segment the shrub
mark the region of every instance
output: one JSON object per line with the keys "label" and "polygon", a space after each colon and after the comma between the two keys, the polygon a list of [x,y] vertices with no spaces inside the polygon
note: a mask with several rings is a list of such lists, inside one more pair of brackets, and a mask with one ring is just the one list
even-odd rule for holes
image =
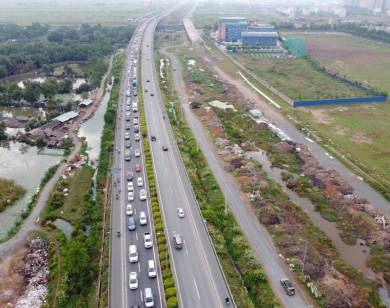
{"label": "shrub", "polygon": [[177,292],[176,288],[172,287],[171,288],[167,288],[165,291],[166,300],[167,299],[168,299],[172,297],[176,296]]}
{"label": "shrub", "polygon": [[175,283],[174,279],[171,277],[164,280],[164,285],[165,289],[169,288],[174,287]]}
{"label": "shrub", "polygon": [[166,244],[159,244],[158,247],[159,252],[166,251],[167,247]]}
{"label": "shrub", "polygon": [[152,207],[152,211],[153,213],[159,211],[160,211],[160,209],[158,205],[157,206],[155,205],[153,206]]}
{"label": "shrub", "polygon": [[165,260],[161,261],[161,270],[163,270],[170,267],[170,261],[168,260],[163,259]]}
{"label": "shrub", "polygon": [[167,278],[171,278],[172,276],[172,272],[170,268],[168,268],[164,270],[163,273],[163,279],[166,280]]}
{"label": "shrub", "polygon": [[166,251],[162,251],[161,253],[160,251],[159,257],[160,261],[161,261],[165,260],[164,261],[168,258],[166,257],[169,257],[169,253],[168,255]]}
{"label": "shrub", "polygon": [[164,227],[162,223],[157,224],[155,226],[155,230],[156,232],[161,231],[165,230],[164,229]]}
{"label": "shrub", "polygon": [[246,249],[245,252],[244,258],[246,263],[249,268],[255,269],[260,267],[260,264],[257,258],[257,257],[251,249]]}
{"label": "shrub", "polygon": [[162,223],[162,219],[160,218],[156,218],[154,221],[154,223],[155,225],[161,223]]}
{"label": "shrub", "polygon": [[153,218],[156,219],[157,218],[161,218],[161,212],[159,211],[155,211],[153,214]]}
{"label": "shrub", "polygon": [[172,297],[168,299],[167,302],[167,308],[177,308],[178,306],[178,299],[176,297]]}
{"label": "shrub", "polygon": [[251,270],[244,274],[244,282],[247,287],[251,289],[253,288],[257,288],[259,283],[262,282],[266,282],[267,280],[267,278],[263,271],[259,269],[255,270]]}
{"label": "shrub", "polygon": [[158,204],[158,198],[156,197],[154,197],[150,199],[150,201],[153,207],[153,203],[157,202]]}
{"label": "shrub", "polygon": [[161,237],[157,239],[157,241],[159,245],[162,244],[166,244],[166,240],[165,236],[163,237]]}

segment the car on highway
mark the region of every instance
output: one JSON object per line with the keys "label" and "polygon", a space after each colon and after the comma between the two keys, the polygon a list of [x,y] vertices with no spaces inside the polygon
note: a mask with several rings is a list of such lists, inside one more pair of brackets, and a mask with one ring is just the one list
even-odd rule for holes
{"label": "car on highway", "polygon": [[154,96],[154,92],[153,94],[151,91],[150,96]]}
{"label": "car on highway", "polygon": [[144,233],[144,244],[145,248],[151,248],[153,246],[153,242],[151,236],[152,235],[148,232]]}
{"label": "car on highway", "polygon": [[135,113],[134,115],[135,116],[133,117],[138,119],[138,113]]}
{"label": "car on highway", "polygon": [[144,211],[141,211],[140,214],[140,225],[146,225],[147,223],[147,219],[146,215]]}
{"label": "car on highway", "polygon": [[128,182],[128,191],[132,192],[133,190],[134,192],[134,187],[133,182]]}
{"label": "car on highway", "polygon": [[145,88],[145,92],[148,92],[148,90],[149,89]]}
{"label": "car on highway", "polygon": [[125,109],[126,111],[130,111],[130,106],[126,106]]}
{"label": "car on highway", "polygon": [[178,249],[182,249],[182,240],[180,234],[174,234],[173,236],[173,240],[175,248]]}
{"label": "car on highway", "polygon": [[130,136],[128,132],[126,132],[125,136],[125,140],[129,140],[130,138]]}
{"label": "car on highway", "polygon": [[134,127],[134,132],[137,133],[139,132],[139,127],[140,126],[136,125]]}
{"label": "car on highway", "polygon": [[286,294],[291,296],[295,294],[295,289],[292,283],[286,278],[282,278],[280,281],[282,285],[286,292]]}
{"label": "car on highway", "polygon": [[126,118],[126,121],[130,121],[131,119],[131,117],[130,116],[126,116],[125,120]]}
{"label": "car on highway", "polygon": [[132,147],[131,146],[131,142],[130,141],[126,141],[125,143],[125,147],[128,148]]}
{"label": "car on highway", "polygon": [[179,207],[178,209],[177,207],[177,213],[179,218],[184,218],[185,215],[184,212],[183,208]]}
{"label": "car on highway", "polygon": [[126,130],[130,130],[131,127],[130,124],[126,124],[126,127],[125,125]]}
{"label": "car on highway", "polygon": [[150,82],[150,80],[148,79],[145,81]]}
{"label": "car on highway", "polygon": [[151,288],[145,288],[144,295],[145,293],[145,305],[147,308],[152,307],[154,307],[154,300],[153,293]]}
{"label": "car on highway", "polygon": [[138,261],[138,256],[137,249],[136,245],[130,245],[129,248],[129,260],[132,264],[133,263]]}
{"label": "car on highway", "polygon": [[151,141],[156,141],[156,136],[152,135],[151,136]]}
{"label": "car on highway", "polygon": [[138,141],[136,142],[140,141],[140,137],[139,134],[135,134],[135,141]]}
{"label": "car on highway", "polygon": [[138,119],[136,118],[133,119],[133,124],[136,125],[138,125]]}
{"label": "car on highway", "polygon": [[134,201],[134,193],[133,192],[129,192],[128,195],[128,201]]}
{"label": "car on highway", "polygon": [[138,282],[137,273],[135,272],[130,272],[129,277],[129,288],[132,290],[134,290],[138,288]]}
{"label": "car on highway", "polygon": [[153,278],[157,276],[157,272],[155,264],[155,261],[153,260],[148,260],[148,274],[149,278]]}
{"label": "car on highway", "polygon": [[144,183],[143,184],[143,180],[142,177],[138,177],[137,180],[137,185],[138,187],[142,187]]}
{"label": "car on highway", "polygon": [[131,181],[133,178],[133,172],[129,171],[128,171],[126,175],[128,181]]}
{"label": "car on highway", "polygon": [[140,200],[143,201],[147,199],[147,197],[146,190],[142,189],[141,191],[140,189]]}
{"label": "car on highway", "polygon": [[141,170],[140,165],[138,164],[135,165],[135,170],[136,172],[140,172]]}
{"label": "car on highway", "polygon": [[126,209],[126,215],[131,216],[133,215],[133,209],[132,204],[128,203],[130,204],[127,204]]}
{"label": "car on highway", "polygon": [[134,153],[135,157],[140,157],[140,153],[141,154],[139,149],[135,149]]}
{"label": "car on highway", "polygon": [[163,151],[168,151],[168,147],[165,145],[162,146]]}
{"label": "car on highway", "polygon": [[134,217],[130,217],[128,220],[128,227],[129,231],[134,231],[136,228],[135,220]]}

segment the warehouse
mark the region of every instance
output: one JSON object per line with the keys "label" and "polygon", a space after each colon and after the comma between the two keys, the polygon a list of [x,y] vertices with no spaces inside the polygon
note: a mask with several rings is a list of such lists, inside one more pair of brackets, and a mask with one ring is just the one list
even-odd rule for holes
{"label": "warehouse", "polygon": [[241,34],[241,38],[242,46],[275,46],[277,45],[277,41],[278,35],[276,32],[244,32]]}

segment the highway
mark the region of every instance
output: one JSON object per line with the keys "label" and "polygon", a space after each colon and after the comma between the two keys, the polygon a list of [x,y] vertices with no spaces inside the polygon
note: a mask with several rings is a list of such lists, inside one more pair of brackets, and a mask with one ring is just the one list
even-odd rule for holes
{"label": "highway", "polygon": [[[136,88],[129,87],[132,83],[133,77],[137,77],[138,72],[134,72],[134,68],[138,68],[138,51],[144,25],[140,25],[136,30],[130,42],[125,63],[125,70],[122,77],[120,91],[120,101],[118,105],[117,131],[115,142],[116,151],[114,168],[112,168],[113,188],[113,203],[111,216],[112,228],[110,285],[110,307],[131,307],[135,305],[143,305],[145,288],[152,288],[155,307],[165,307],[161,299],[162,281],[159,269],[157,278],[148,278],[147,265],[148,260],[158,260],[158,254],[155,243],[151,249],[145,249],[143,238],[145,232],[153,232],[149,196],[146,201],[140,201],[140,189],[146,189],[145,184],[141,187],[137,187],[137,178],[142,177],[143,181],[147,180],[142,145],[142,136],[140,141],[136,141],[133,121],[137,118],[138,112],[132,112],[132,102],[138,101],[137,96],[133,95],[133,90],[137,92]],[[128,217],[126,213],[126,205],[131,203],[134,211],[133,216],[136,223],[136,230],[128,231]],[[133,173],[134,201],[128,201],[128,184],[127,175],[129,171]],[[129,290],[129,272],[137,272],[139,288],[135,290]],[[129,263],[129,245],[136,245],[138,252],[138,262]],[[140,225],[139,215],[141,211],[145,212],[147,217],[147,224],[143,226]],[[126,161],[124,157],[125,151],[130,149],[131,155],[131,161]],[[135,157],[134,153],[137,148],[141,151],[141,157]],[[126,102],[129,106],[127,113],[131,116],[126,121]],[[134,171],[136,164],[140,165],[141,172]],[[125,141],[130,141],[131,148],[125,146]],[[130,91],[131,97],[126,97],[126,91]],[[129,140],[124,139],[127,132],[129,136]],[[117,237],[117,230],[121,232]],[[125,128],[127,124],[130,129]],[[130,70],[130,74],[126,71]]]}
{"label": "highway", "polygon": [[[164,221],[168,247],[171,258],[171,264],[178,292],[179,307],[220,307],[225,306],[225,298],[230,296],[209,239],[184,168],[170,128],[168,118],[165,113],[154,62],[153,44],[156,22],[152,22],[146,27],[142,47],[142,85],[149,138],[151,135],[156,136],[156,141],[150,141],[162,216]],[[183,241],[183,249],[179,250],[174,248],[172,240],[173,234],[180,234]],[[185,214],[185,218],[179,218],[177,214],[177,207],[183,207]],[[163,151],[163,145],[168,146],[168,151]]]}

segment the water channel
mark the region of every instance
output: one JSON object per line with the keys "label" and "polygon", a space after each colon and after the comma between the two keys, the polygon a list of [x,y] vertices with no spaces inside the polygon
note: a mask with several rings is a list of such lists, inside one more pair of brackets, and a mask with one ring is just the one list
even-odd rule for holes
{"label": "water channel", "polygon": [[375,273],[370,268],[366,266],[366,260],[369,256],[369,248],[363,240],[358,239],[356,245],[348,245],[342,241],[335,222],[330,222],[323,218],[319,212],[315,211],[315,207],[309,199],[300,197],[298,194],[286,187],[286,183],[282,179],[281,173],[286,171],[278,168],[271,168],[271,163],[263,150],[258,152],[248,152],[250,156],[261,164],[264,170],[272,180],[276,181],[282,187],[289,197],[291,201],[299,205],[307,214],[310,218],[313,224],[329,238],[342,259],[349,265],[361,271],[368,279],[375,279]]}
{"label": "water channel", "polygon": [[[44,175],[48,168],[60,162],[63,157],[55,155],[43,155],[37,154],[39,148],[29,146],[25,144],[16,142],[4,142],[0,144],[0,178],[13,179],[15,183],[21,185],[26,189],[26,193],[15,205],[8,207],[2,212],[0,214],[0,239],[4,239],[7,235],[8,231],[12,228],[22,212],[27,206],[32,197],[37,191],[37,187],[40,183]],[[61,150],[55,150],[51,149],[50,152],[60,154],[64,152]]]}

